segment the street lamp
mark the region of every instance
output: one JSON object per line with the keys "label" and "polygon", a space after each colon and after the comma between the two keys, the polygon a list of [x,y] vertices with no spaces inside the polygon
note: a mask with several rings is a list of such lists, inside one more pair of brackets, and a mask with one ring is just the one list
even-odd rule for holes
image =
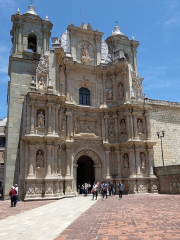
{"label": "street lamp", "polygon": [[164,138],[165,132],[166,131],[162,131],[162,135],[161,136],[159,132],[157,132],[158,139],[159,137],[161,140],[161,146],[162,156],[163,168],[164,166],[164,160],[163,153],[162,140],[163,136]]}

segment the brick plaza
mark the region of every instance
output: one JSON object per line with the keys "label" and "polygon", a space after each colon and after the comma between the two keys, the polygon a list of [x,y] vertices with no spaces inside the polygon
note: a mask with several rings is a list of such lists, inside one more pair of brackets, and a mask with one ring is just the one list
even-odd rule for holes
{"label": "brick plaza", "polygon": [[95,240],[109,240],[122,239],[126,240],[130,239],[154,239],[159,240],[180,239],[180,195],[168,195],[146,194],[144,195],[124,195],[122,200],[118,200],[118,196],[112,197],[108,197],[108,200],[102,201],[100,197],[99,197],[98,201],[92,201],[90,196],[88,197],[79,197],[59,200],[55,201],[27,202],[19,202],[16,208],[10,208],[10,203],[6,202],[0,201],[0,225],[1,223],[0,239],[11,239],[8,234],[13,230],[14,238],[18,240],[25,239],[49,240],[53,239],[60,240],[76,240],[80,239]]}

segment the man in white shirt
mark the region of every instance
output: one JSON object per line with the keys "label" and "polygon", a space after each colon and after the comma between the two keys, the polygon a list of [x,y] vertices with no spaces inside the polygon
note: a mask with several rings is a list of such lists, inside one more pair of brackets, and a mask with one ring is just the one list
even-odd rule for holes
{"label": "man in white shirt", "polygon": [[92,200],[94,200],[94,195],[95,197],[96,195],[96,199],[95,200],[97,200],[97,194],[98,186],[95,182],[92,188],[93,197]]}
{"label": "man in white shirt", "polygon": [[16,205],[18,201],[19,201],[18,196],[18,185],[16,184],[15,183],[14,187],[17,193],[16,196]]}
{"label": "man in white shirt", "polygon": [[107,185],[104,181],[101,185],[102,195],[102,200],[104,200],[104,196],[106,196],[106,201],[107,199]]}

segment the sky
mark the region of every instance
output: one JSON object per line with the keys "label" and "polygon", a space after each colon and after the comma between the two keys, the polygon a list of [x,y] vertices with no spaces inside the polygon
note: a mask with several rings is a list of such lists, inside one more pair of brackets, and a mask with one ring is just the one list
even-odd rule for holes
{"label": "sky", "polygon": [[[103,38],[105,39],[110,35],[115,26],[115,21],[117,21],[121,32],[131,40],[133,35],[140,44],[137,55],[138,71],[140,77],[144,78],[143,85],[143,89],[148,98],[167,101],[180,102],[180,77],[179,73],[180,65],[180,0],[89,0],[91,1],[83,0],[50,0],[34,0],[33,4],[36,12],[43,20],[48,15],[49,19],[53,24],[51,37],[60,37],[62,33],[66,31],[68,25],[73,22],[75,26],[80,26],[81,21],[86,23],[90,22],[94,29],[104,33]],[[7,114],[7,106],[6,102],[7,96],[7,87],[9,79],[8,73],[8,64],[10,52],[12,46],[10,32],[12,28],[11,15],[16,14],[19,7],[21,15],[27,11],[30,4],[30,0],[0,0],[0,28],[1,32],[0,43],[0,119],[4,118]]]}

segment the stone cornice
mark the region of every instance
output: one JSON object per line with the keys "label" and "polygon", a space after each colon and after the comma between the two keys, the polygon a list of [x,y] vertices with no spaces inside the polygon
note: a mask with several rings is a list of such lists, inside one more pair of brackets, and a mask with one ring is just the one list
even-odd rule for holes
{"label": "stone cornice", "polygon": [[147,104],[159,106],[174,107],[180,108],[180,103],[178,102],[163,101],[161,100],[148,99],[146,102]]}

